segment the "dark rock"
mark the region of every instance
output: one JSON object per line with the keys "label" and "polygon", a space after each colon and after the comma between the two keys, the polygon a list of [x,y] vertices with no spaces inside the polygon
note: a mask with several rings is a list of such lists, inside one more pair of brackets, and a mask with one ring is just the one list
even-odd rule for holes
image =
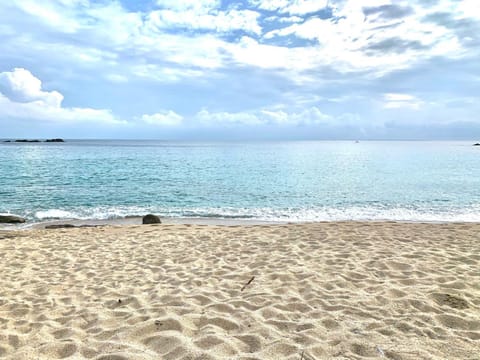
{"label": "dark rock", "polygon": [[8,143],[12,142],[10,141],[12,140],[6,140],[3,142]]}
{"label": "dark rock", "polygon": [[480,143],[476,143],[474,144],[472,145],[474,146],[480,146]]}
{"label": "dark rock", "polygon": [[0,223],[12,223],[10,224],[17,223],[25,223],[26,220],[23,218],[18,216],[12,215],[0,215]]}
{"label": "dark rock", "polygon": [[41,141],[39,140],[32,140],[22,139],[18,139],[14,141],[17,143],[38,143]]}
{"label": "dark rock", "polygon": [[74,228],[75,226],[71,224],[51,224],[53,225],[49,225],[45,226],[45,229],[52,229],[69,228]]}
{"label": "dark rock", "polygon": [[60,138],[56,138],[54,139],[48,139],[44,141],[48,143],[55,142],[66,142],[62,139]]}
{"label": "dark rock", "polygon": [[161,223],[161,221],[159,217],[155,215],[151,214],[147,214],[147,215],[143,217],[142,222],[144,224],[157,224]]}

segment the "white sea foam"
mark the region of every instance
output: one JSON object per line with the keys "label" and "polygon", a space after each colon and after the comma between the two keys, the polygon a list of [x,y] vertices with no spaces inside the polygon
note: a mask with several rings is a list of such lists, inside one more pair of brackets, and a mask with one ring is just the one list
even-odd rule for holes
{"label": "white sea foam", "polygon": [[58,209],[48,209],[50,210],[42,211],[37,211],[35,214],[35,218],[40,219],[38,220],[51,219],[72,219],[76,218],[76,216],[74,212]]}
{"label": "white sea foam", "polygon": [[79,208],[66,210],[60,209],[52,209],[35,212],[34,216],[37,220],[60,219],[78,219],[82,220],[89,219],[102,219],[100,220],[109,219],[122,218],[128,216],[132,216],[145,214],[146,209],[138,207],[98,207],[86,208],[83,207]]}
{"label": "white sea foam", "polygon": [[173,207],[125,207],[100,207],[68,209],[53,209],[35,212],[35,219],[40,221],[50,219],[116,219],[131,216],[141,216],[147,213],[155,213],[165,217],[184,218],[202,218],[237,219],[265,221],[300,222],[329,221],[381,221],[444,222],[480,222],[480,206],[472,206],[467,208],[453,209],[434,209],[383,208],[367,207],[330,208],[323,207],[315,208],[288,208],[284,209],[266,208],[240,208],[226,207],[222,208],[212,207],[187,208]]}

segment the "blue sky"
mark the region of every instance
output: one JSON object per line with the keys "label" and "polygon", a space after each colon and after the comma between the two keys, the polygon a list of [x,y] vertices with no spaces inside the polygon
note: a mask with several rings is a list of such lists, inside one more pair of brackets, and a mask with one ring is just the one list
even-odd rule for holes
{"label": "blue sky", "polygon": [[0,2],[0,137],[130,138],[171,139],[480,139],[480,7],[477,0],[417,0],[406,1],[366,0],[144,0],[11,0]]}

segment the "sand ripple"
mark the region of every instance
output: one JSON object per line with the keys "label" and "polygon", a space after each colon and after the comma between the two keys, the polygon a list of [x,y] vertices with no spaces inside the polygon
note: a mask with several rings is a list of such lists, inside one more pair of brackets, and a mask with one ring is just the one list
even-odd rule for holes
{"label": "sand ripple", "polygon": [[24,232],[0,232],[1,273],[0,282],[0,357],[15,359],[92,359],[113,360],[136,359],[359,359],[374,358],[397,359],[479,359],[480,349],[480,224],[430,224],[352,223],[345,222],[296,225],[235,226],[168,225],[40,230]]}

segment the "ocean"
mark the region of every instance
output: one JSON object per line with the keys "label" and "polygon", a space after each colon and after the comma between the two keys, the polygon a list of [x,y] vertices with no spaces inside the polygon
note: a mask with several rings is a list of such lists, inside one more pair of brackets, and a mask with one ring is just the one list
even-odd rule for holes
{"label": "ocean", "polygon": [[359,220],[428,221],[480,222],[480,147],[473,147],[472,142],[362,141],[236,142],[225,143],[112,140],[68,140],[64,143],[0,143],[0,213],[9,213],[26,217],[30,223],[56,219],[110,219],[154,213],[164,217],[225,219],[294,222]]}

